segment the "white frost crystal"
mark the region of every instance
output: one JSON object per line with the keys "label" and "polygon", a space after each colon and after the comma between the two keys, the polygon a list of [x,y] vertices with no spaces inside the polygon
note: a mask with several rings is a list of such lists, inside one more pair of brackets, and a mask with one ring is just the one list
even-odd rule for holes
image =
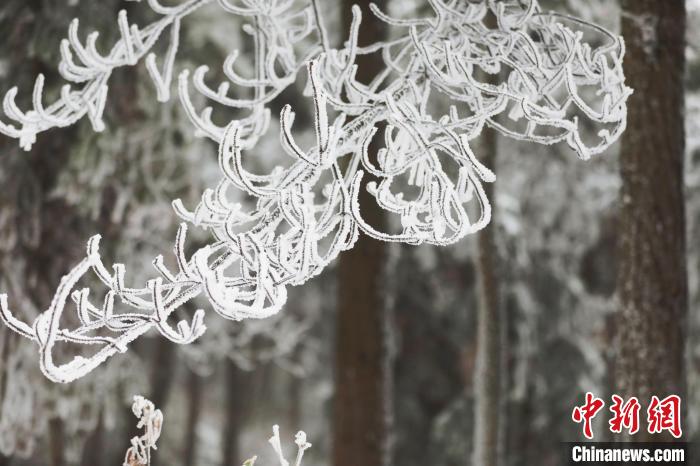
{"label": "white frost crystal", "polygon": [[144,430],[143,435],[131,438],[131,446],[126,452],[123,466],[146,466],[150,465],[151,455],[151,450],[157,449],[156,443],[160,436],[163,422],[163,416],[161,411],[154,406],[152,402],[141,396],[136,395],[132,405],[132,411],[139,420],[136,428]]}
{"label": "white frost crystal", "polygon": [[[508,137],[544,144],[566,142],[583,160],[606,149],[625,129],[627,88],[622,70],[623,40],[599,27],[561,14],[543,12],[535,0],[468,2],[429,0],[433,15],[422,19],[392,19],[373,4],[373,14],[404,33],[390,41],[358,47],[360,9],[355,7],[348,41],[339,49],[330,48],[316,5],[292,0],[219,0],[215,3],[227,13],[247,18],[244,32],[254,37],[254,77],[246,77],[237,70],[238,50],[231,52],[222,67],[228,80],[213,87],[206,81],[207,67],[179,73],[178,85],[180,100],[198,133],[219,143],[220,182],[203,193],[200,204],[190,211],[177,199],[172,206],[183,221],[175,240],[174,253],[177,269],[170,270],[160,255],[152,262],[159,275],[140,287],[128,287],[124,265],[105,266],[99,251],[99,235],[89,240],[86,258],[64,277],[49,308],[29,325],[11,313],[6,295],[0,295],[0,315],[9,327],[38,344],[42,371],[53,381],[69,382],[83,376],[152,328],[176,343],[188,344],[205,333],[203,309],[173,327],[167,320],[180,306],[202,295],[216,312],[230,320],[267,317],[278,312],[287,299],[287,285],[300,285],[323,270],[342,251],[352,247],[360,231],[379,240],[447,245],[481,229],[490,222],[491,208],[481,183],[495,181],[495,176],[474,154],[469,143],[487,126]],[[95,51],[96,32],[80,42],[76,20],[62,44],[61,75],[81,90],[65,86],[58,101],[45,108],[42,103],[43,77],[36,79],[32,111],[17,108],[14,87],[4,98],[4,112],[15,124],[0,123],[0,131],[29,149],[37,134],[52,127],[68,126],[87,114],[96,130],[101,130],[108,80],[114,67],[133,65],[144,58],[161,100],[168,100],[181,20],[209,0],[190,0],[169,8],[151,0],[147,4],[163,18],[144,28],[129,23],[124,12],[117,16],[122,38],[105,57]],[[279,146],[289,158],[289,165],[261,175],[247,171],[247,154],[270,129],[270,104],[305,71],[308,76],[307,94],[312,97],[316,137],[311,147],[302,147],[293,134],[294,111],[288,104],[280,111]],[[396,231],[382,232],[363,218],[358,194],[365,189],[401,225]],[[191,87],[219,106],[246,110],[247,116],[219,127],[212,119],[212,106],[199,111],[190,97]],[[381,54],[386,67],[369,85],[356,81],[356,57],[370,53]],[[185,251],[188,224],[211,232],[211,242],[188,255]],[[53,360],[56,343],[86,345],[84,353],[60,364]],[[155,55],[148,52],[168,27],[170,46],[159,69]],[[105,288],[95,304],[89,288],[80,288],[80,280],[93,274]],[[243,204],[230,199],[236,189],[256,202]],[[439,113],[434,96],[452,103],[447,114]],[[373,161],[368,146],[381,138],[384,144]],[[583,42],[583,31],[596,38],[590,43]],[[489,15],[495,16],[495,27],[489,27]],[[72,305],[76,319],[66,314]],[[375,180],[362,184],[368,174]]]}
{"label": "white frost crystal", "polygon": [[[273,436],[268,440],[276,454],[280,466],[290,466],[290,462],[285,457],[282,448],[279,432],[279,425],[273,425]],[[306,433],[302,431],[298,431],[295,437],[295,443],[297,446],[297,454],[293,466],[301,466],[303,456],[305,451],[313,445],[307,441]],[[253,466],[258,458],[254,457],[245,462],[243,466]]]}

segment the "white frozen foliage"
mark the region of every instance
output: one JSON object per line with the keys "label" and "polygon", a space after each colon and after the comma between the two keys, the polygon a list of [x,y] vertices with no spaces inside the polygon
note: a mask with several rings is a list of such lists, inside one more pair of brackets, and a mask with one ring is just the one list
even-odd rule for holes
{"label": "white frozen foliage", "polygon": [[[297,453],[294,462],[290,463],[285,457],[282,448],[279,432],[279,425],[273,425],[273,436],[268,440],[272,447],[277,457],[280,466],[301,466],[304,452],[313,445],[307,441],[306,433],[302,431],[297,432],[295,439],[295,443],[297,446]],[[244,462],[243,466],[254,466],[257,460],[256,456]]]}
{"label": "white frozen foliage", "polygon": [[[105,56],[96,51],[96,31],[81,40],[76,19],[61,46],[60,72],[68,82],[55,103],[43,105],[43,76],[36,78],[32,109],[23,111],[15,103],[16,87],[5,95],[4,110],[11,123],[0,123],[0,132],[17,139],[27,151],[41,131],[71,125],[87,115],[96,131],[104,129],[102,119],[111,71],[144,60],[162,101],[169,99],[181,20],[204,4],[214,3],[226,13],[246,18],[245,32],[254,38],[254,76],[243,76],[237,64],[239,50],[234,50],[222,64],[227,81],[213,86],[206,80],[207,66],[178,74],[179,98],[198,134],[219,143],[220,182],[202,194],[201,202],[191,210],[175,199],[173,209],[184,220],[175,239],[173,270],[160,255],[152,261],[158,275],[143,286],[130,287],[123,264],[105,265],[100,254],[98,235],[89,240],[86,258],[63,278],[49,307],[30,325],[11,312],[7,296],[0,295],[0,315],[9,327],[39,345],[41,368],[52,381],[69,382],[85,375],[152,328],[176,343],[189,344],[205,332],[203,309],[173,327],[168,320],[174,312],[197,297],[205,297],[213,310],[228,319],[264,318],[277,313],[286,301],[288,285],[300,285],[322,271],[339,253],[352,247],[360,232],[383,241],[448,245],[486,226],[492,210],[481,183],[495,181],[495,176],[473,153],[469,143],[487,126],[510,138],[545,144],[564,142],[584,160],[603,151],[625,130],[626,100],[632,90],[624,85],[622,39],[595,25],[565,15],[543,12],[535,0],[490,0],[479,3],[450,0],[428,0],[433,12],[426,18],[394,19],[373,5],[374,15],[402,32],[392,40],[358,47],[361,10],[354,6],[349,38],[340,50],[331,47],[316,4],[292,0],[191,0],[171,8],[152,0],[147,3],[162,18],[144,28],[130,23],[124,11],[117,18],[122,37]],[[312,97],[316,138],[311,147],[302,147],[293,136],[294,111],[287,104],[279,116],[280,149],[289,156],[289,164],[262,175],[249,172],[247,154],[270,129],[269,103],[295,82],[300,71],[308,75],[306,94]],[[382,231],[363,218],[358,195],[366,189],[382,209],[395,216],[395,231]],[[213,107],[197,110],[190,94],[192,88],[218,106],[244,110],[248,115],[220,127],[212,120]],[[356,81],[358,55],[381,54],[385,67],[369,85]],[[185,249],[188,224],[211,232],[211,242],[187,254]],[[84,350],[73,350],[67,363],[54,360],[57,343],[85,346]],[[169,30],[169,49],[161,60],[149,51],[164,31]],[[95,277],[107,291],[82,288],[81,280],[94,285]],[[237,190],[255,202],[232,202],[233,192]],[[375,157],[370,157],[370,144],[384,140]],[[452,104],[446,114],[438,110],[446,98]],[[362,182],[369,174],[374,181]]]}
{"label": "white frozen foliage", "polygon": [[151,450],[157,450],[156,443],[160,436],[163,422],[163,416],[161,411],[154,406],[152,402],[141,396],[136,395],[132,405],[132,411],[139,420],[136,428],[143,429],[143,435],[135,437],[131,439],[131,446],[126,452],[123,466],[146,466],[150,465],[151,455]]}
{"label": "white frozen foliage", "polygon": [[[160,437],[163,424],[163,413],[154,406],[152,402],[145,398],[137,395],[133,398],[132,411],[139,420],[136,428],[143,429],[143,434],[131,439],[131,445],[125,455],[123,466],[150,466],[152,450],[157,450],[156,443]],[[277,457],[280,466],[301,466],[302,459],[305,451],[313,445],[307,441],[306,433],[301,430],[295,435],[295,443],[297,447],[297,452],[294,462],[290,463],[284,455],[279,434],[279,426],[273,425],[273,436],[268,440]],[[245,461],[244,466],[254,466],[257,460],[257,456]]]}

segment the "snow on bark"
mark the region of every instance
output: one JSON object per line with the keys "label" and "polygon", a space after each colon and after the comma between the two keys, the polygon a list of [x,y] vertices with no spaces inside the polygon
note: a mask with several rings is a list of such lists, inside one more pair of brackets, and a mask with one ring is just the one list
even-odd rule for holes
{"label": "snow on bark", "polygon": [[[617,284],[619,300],[616,328],[615,388],[621,396],[645,398],[675,394],[684,397],[686,392],[686,339],[688,316],[688,289],[686,200],[684,174],[685,145],[684,124],[685,94],[684,90],[686,11],[684,2],[626,1],[622,2],[622,30],[630,45],[625,65],[630,71],[630,79],[641,92],[628,102],[635,113],[630,113],[630,129],[621,141],[620,164],[621,182],[618,254],[620,261]],[[657,438],[647,431],[635,436],[636,441],[649,441]],[[638,18],[654,18],[643,24]],[[645,24],[654,29],[650,34]]]}

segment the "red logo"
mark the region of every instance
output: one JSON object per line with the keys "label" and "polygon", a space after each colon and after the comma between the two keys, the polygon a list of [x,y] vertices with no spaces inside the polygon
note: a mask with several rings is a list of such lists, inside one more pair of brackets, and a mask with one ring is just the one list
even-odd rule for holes
{"label": "red logo", "polygon": [[675,395],[671,395],[661,400],[656,396],[652,396],[651,402],[647,410],[648,428],[648,433],[660,433],[664,431],[668,431],[676,438],[680,438],[682,434],[680,419],[680,414],[681,400],[679,396]]}
{"label": "red logo", "polygon": [[[667,431],[676,438],[682,437],[681,419],[681,398],[676,395],[670,395],[661,400],[656,396],[652,396],[647,409],[647,431],[651,434],[656,434]],[[618,395],[612,395],[612,403],[609,410],[612,414],[608,422],[610,432],[619,434],[626,430],[631,435],[636,434],[640,429],[640,415],[641,405],[636,397],[631,397],[626,401]],[[594,396],[590,391],[585,394],[585,403],[580,406],[575,406],[572,412],[572,421],[582,425],[583,435],[588,439],[593,439],[592,420],[606,404],[603,400]]]}
{"label": "red logo", "polygon": [[594,396],[591,392],[586,392],[586,403],[582,406],[575,407],[572,413],[572,418],[574,422],[579,423],[583,422],[583,432],[586,438],[593,439],[593,435],[591,422],[598,412],[603,408],[604,404],[603,400]]}
{"label": "red logo", "polygon": [[623,403],[624,400],[618,395],[612,395],[613,403],[609,410],[613,413],[613,417],[609,421],[610,431],[614,433],[621,433],[623,428],[627,429],[630,435],[639,432],[639,413],[641,405],[636,397],[631,397],[627,402]]}

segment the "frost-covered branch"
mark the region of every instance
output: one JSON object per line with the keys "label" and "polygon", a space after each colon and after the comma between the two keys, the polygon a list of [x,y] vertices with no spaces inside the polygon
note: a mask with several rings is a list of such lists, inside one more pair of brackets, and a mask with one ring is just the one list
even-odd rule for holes
{"label": "frost-covered branch", "polygon": [[[136,428],[143,429],[143,434],[132,438],[130,447],[126,452],[123,466],[147,466],[151,464],[152,450],[157,450],[156,443],[160,437],[163,424],[163,415],[160,409],[156,409],[152,402],[145,398],[137,395],[133,398],[132,411],[139,420]],[[278,425],[273,425],[273,435],[268,440],[277,458],[279,466],[301,466],[303,457],[306,450],[313,446],[307,440],[306,432],[300,431],[295,435],[295,443],[297,447],[297,452],[293,462],[287,460],[283,451]],[[257,460],[257,455],[245,461],[243,466],[254,466]]]}
{"label": "frost-covered branch", "polygon": [[[62,40],[60,45],[61,61],[58,68],[62,77],[70,83],[62,86],[59,99],[47,106],[43,103],[45,79],[41,73],[35,80],[32,96],[32,109],[24,111],[14,102],[18,92],[18,87],[11,88],[5,95],[3,101],[3,111],[13,123],[0,122],[0,133],[19,140],[20,147],[29,151],[39,133],[55,127],[66,127],[74,124],[87,115],[95,131],[100,132],[104,130],[103,115],[108,92],[108,81],[115,68],[135,65],[145,56],[148,71],[157,89],[159,101],[169,100],[174,61],[179,42],[180,21],[183,17],[212,0],[189,0],[177,7],[164,8],[156,0],[149,0],[152,9],[164,17],[141,29],[137,24],[130,24],[125,10],[120,10],[117,20],[121,38],[105,56],[97,50],[98,31],[89,33],[84,42],[80,39],[78,18],[72,20],[68,32],[68,38]],[[150,51],[166,28],[170,28],[169,47],[161,69],[157,65],[156,56]]]}
{"label": "frost-covered branch", "polygon": [[[542,13],[536,1],[451,2],[431,0],[432,17],[395,20],[373,5],[373,13],[391,25],[406,31],[396,40],[358,47],[361,10],[355,6],[347,42],[342,49],[330,49],[322,32],[308,39],[321,23],[317,7],[290,1],[218,0],[220,8],[251,21],[243,29],[254,38],[254,76],[245,77],[236,70],[237,50],[223,63],[227,81],[212,89],[205,81],[206,67],[179,75],[180,99],[198,133],[220,143],[218,158],[221,177],[217,185],[205,190],[199,204],[190,210],[179,199],[172,202],[176,212],[184,221],[175,240],[173,271],[161,255],[152,262],[158,276],[140,286],[128,287],[124,265],[116,264],[109,270],[99,254],[98,237],[89,240],[87,257],[64,278],[49,308],[30,325],[11,313],[6,296],[0,294],[0,317],[14,330],[39,344],[42,371],[53,380],[67,383],[86,374],[152,328],[176,343],[191,343],[205,332],[203,309],[172,327],[168,318],[186,303],[203,296],[215,312],[230,320],[265,318],[278,312],[286,301],[288,285],[300,285],[319,273],[343,251],[352,247],[360,231],[382,241],[449,245],[489,223],[492,212],[482,184],[496,179],[472,151],[471,142],[488,126],[510,137],[542,144],[565,142],[584,159],[607,148],[625,130],[626,100],[632,91],[623,84],[623,40],[596,26],[554,13]],[[289,162],[262,175],[250,171],[249,155],[272,124],[268,104],[296,81],[298,71],[305,67],[308,75],[306,90],[314,115],[315,142],[306,148],[295,138],[293,109],[287,104],[279,115],[279,147]],[[382,231],[364,219],[358,196],[364,188],[397,221],[389,231]],[[215,105],[249,110],[247,116],[220,126],[213,122],[211,105],[199,113],[190,96],[190,85]],[[358,55],[380,53],[387,67],[369,84],[356,81]],[[209,231],[210,243],[186,254],[187,224]],[[94,348],[64,363],[53,362],[58,342]],[[454,103],[446,113],[433,103],[437,92]],[[174,15],[175,11],[150,2],[158,13]],[[382,141],[376,158],[370,157],[370,145]],[[596,42],[585,43],[580,29],[586,29]],[[487,14],[496,15],[496,28],[487,26]],[[125,43],[120,55],[130,56]],[[253,202],[240,203],[241,194]],[[67,312],[71,298],[75,312]]]}
{"label": "frost-covered branch", "polygon": [[[204,79],[209,70],[208,66],[200,66],[193,72],[191,80],[189,70],[183,70],[179,77],[179,90],[181,102],[200,136],[206,136],[217,142],[221,142],[225,128],[214,123],[212,119],[213,106],[208,106],[200,112],[195,108],[190,95],[190,81],[196,91],[219,106],[240,109],[250,109],[250,117],[238,121],[241,131],[252,143],[265,132],[269,123],[269,112],[264,106],[293,84],[300,69],[304,68],[308,60],[320,53],[323,47],[316,43],[299,55],[297,48],[315,30],[317,21],[313,15],[311,5],[307,4],[300,8],[292,1],[266,0],[262,1],[242,0],[244,7],[235,7],[226,0],[218,0],[223,9],[231,13],[252,19],[252,23],[244,24],[243,31],[254,38],[253,62],[254,76],[245,78],[237,69],[237,63],[240,53],[238,49],[234,49],[223,62],[223,72],[228,80],[221,82],[214,90]],[[231,90],[246,97],[229,96]]]}
{"label": "frost-covered branch", "polygon": [[132,406],[132,411],[139,420],[136,428],[143,429],[143,434],[135,437],[131,439],[131,446],[126,452],[123,466],[146,466],[150,465],[151,459],[151,450],[157,450],[156,443],[160,436],[163,422],[163,416],[161,411],[154,406],[152,402],[141,396],[134,396],[134,400]]}
{"label": "frost-covered branch", "polygon": [[[268,440],[272,447],[277,457],[280,466],[301,466],[304,453],[308,449],[313,445],[307,441],[306,433],[302,431],[297,432],[295,436],[295,443],[297,446],[297,453],[293,463],[291,463],[286,459],[282,449],[281,440],[279,434],[279,425],[273,425],[273,436]],[[257,457],[253,457],[244,462],[243,466],[254,466],[257,460]]]}

